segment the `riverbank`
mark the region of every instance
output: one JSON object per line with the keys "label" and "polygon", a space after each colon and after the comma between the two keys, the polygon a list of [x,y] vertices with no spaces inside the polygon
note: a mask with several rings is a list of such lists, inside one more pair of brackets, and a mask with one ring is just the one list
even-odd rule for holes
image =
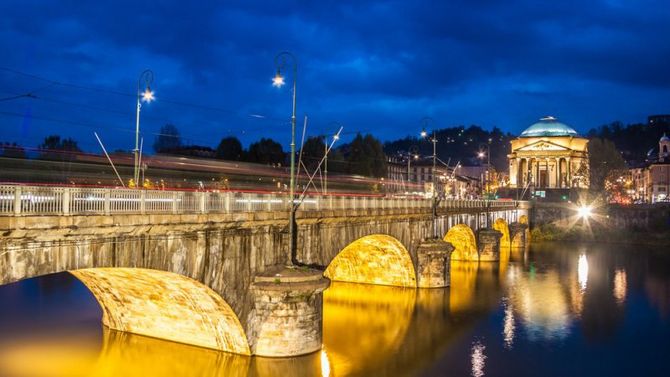
{"label": "riverbank", "polygon": [[647,229],[613,229],[596,225],[591,226],[577,225],[567,228],[557,226],[553,224],[545,224],[532,227],[531,236],[533,242],[554,241],[566,241],[599,242],[608,243],[654,245],[670,246],[670,229],[651,230]]}

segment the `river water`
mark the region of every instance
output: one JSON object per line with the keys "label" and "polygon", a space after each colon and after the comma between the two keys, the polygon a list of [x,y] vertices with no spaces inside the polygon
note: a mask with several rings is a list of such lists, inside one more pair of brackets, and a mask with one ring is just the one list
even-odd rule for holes
{"label": "river water", "polygon": [[241,376],[611,376],[666,376],[670,346],[670,251],[606,244],[540,244],[526,251],[512,251],[498,264],[452,263],[452,288],[419,290],[334,282],[324,295],[324,347],[322,351],[308,356],[284,359],[250,358],[104,329],[100,321],[101,313],[94,298],[78,280],[66,273],[32,279],[0,287],[0,376]]}

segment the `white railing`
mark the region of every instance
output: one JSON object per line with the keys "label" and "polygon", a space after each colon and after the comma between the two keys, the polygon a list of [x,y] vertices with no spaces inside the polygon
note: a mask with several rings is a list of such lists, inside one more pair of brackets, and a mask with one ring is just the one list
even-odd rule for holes
{"label": "white railing", "polygon": [[[17,215],[28,215],[145,214],[170,213],[174,214],[197,213],[233,213],[267,211],[289,211],[289,198],[285,194],[237,192],[207,192],[119,189],[105,188],[49,187],[10,185],[0,185],[0,216]],[[416,209],[431,210],[432,199],[417,197],[398,198],[394,197],[328,195],[311,195],[304,197],[298,211],[389,209]],[[517,202],[511,201],[463,200],[449,199],[439,201],[439,209],[452,210],[491,210],[516,208]]]}

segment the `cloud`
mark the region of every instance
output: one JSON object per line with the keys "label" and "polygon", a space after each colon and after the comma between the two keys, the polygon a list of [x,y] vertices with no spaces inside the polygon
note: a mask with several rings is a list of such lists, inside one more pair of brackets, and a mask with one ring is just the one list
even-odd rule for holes
{"label": "cloud", "polygon": [[[60,86],[51,87],[41,93],[42,97],[63,100],[71,105],[40,100],[0,101],[0,111],[24,113],[29,108],[34,118],[28,131],[20,131],[21,118],[4,115],[0,140],[24,137],[26,143],[37,144],[48,131],[83,138],[94,127],[110,130],[110,142],[119,148],[129,147],[128,134],[133,132],[134,105],[132,96],[139,72],[148,66],[155,72],[158,101],[142,111],[143,129],[149,139],[166,121],[176,124],[193,143],[215,145],[219,138],[230,134],[241,137],[245,144],[266,135],[287,143],[286,121],[290,115],[290,88],[276,89],[269,86],[276,52],[289,49],[298,59],[298,113],[310,116],[310,131],[323,129],[334,120],[342,123],[347,131],[368,130],[387,140],[407,135],[423,116],[430,115],[441,125],[476,124],[517,132],[537,117],[551,113],[569,118],[582,131],[612,120],[641,121],[648,112],[668,112],[670,73],[664,65],[670,60],[669,23],[670,9],[661,1],[582,1],[542,2],[530,1],[379,1],[265,2],[261,1],[193,2],[141,2],[125,0],[103,4],[92,2],[4,1],[0,6],[0,52],[5,67],[65,82],[109,89],[127,96]],[[27,77],[0,70],[0,88],[7,92],[24,92],[45,83]],[[88,128],[38,120],[39,115],[91,124]]]}

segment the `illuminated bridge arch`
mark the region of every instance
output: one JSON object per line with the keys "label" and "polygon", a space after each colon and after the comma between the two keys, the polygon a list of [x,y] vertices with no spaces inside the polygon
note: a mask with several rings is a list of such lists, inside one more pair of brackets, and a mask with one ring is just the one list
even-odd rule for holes
{"label": "illuminated bridge arch", "polygon": [[500,240],[500,245],[506,248],[510,246],[510,240],[509,227],[506,220],[502,218],[499,218],[494,221],[493,228],[503,234]]}
{"label": "illuminated bridge arch", "polygon": [[450,243],[455,248],[451,255],[451,260],[470,261],[479,261],[479,256],[476,243],[476,238],[471,228],[465,224],[458,224],[449,229],[443,240]]}
{"label": "illuminated bridge arch", "polygon": [[339,281],[407,287],[416,287],[416,276],[414,267],[409,253],[400,241],[390,235],[376,234],[363,237],[351,243],[339,252],[326,269],[324,275],[332,280]]}
{"label": "illuminated bridge arch", "polygon": [[91,268],[71,271],[92,293],[100,305],[103,313],[102,323],[113,330],[127,332],[240,354],[249,355],[250,351],[245,333],[238,318],[230,306],[215,292],[201,283],[182,275],[164,271],[136,268]]}

